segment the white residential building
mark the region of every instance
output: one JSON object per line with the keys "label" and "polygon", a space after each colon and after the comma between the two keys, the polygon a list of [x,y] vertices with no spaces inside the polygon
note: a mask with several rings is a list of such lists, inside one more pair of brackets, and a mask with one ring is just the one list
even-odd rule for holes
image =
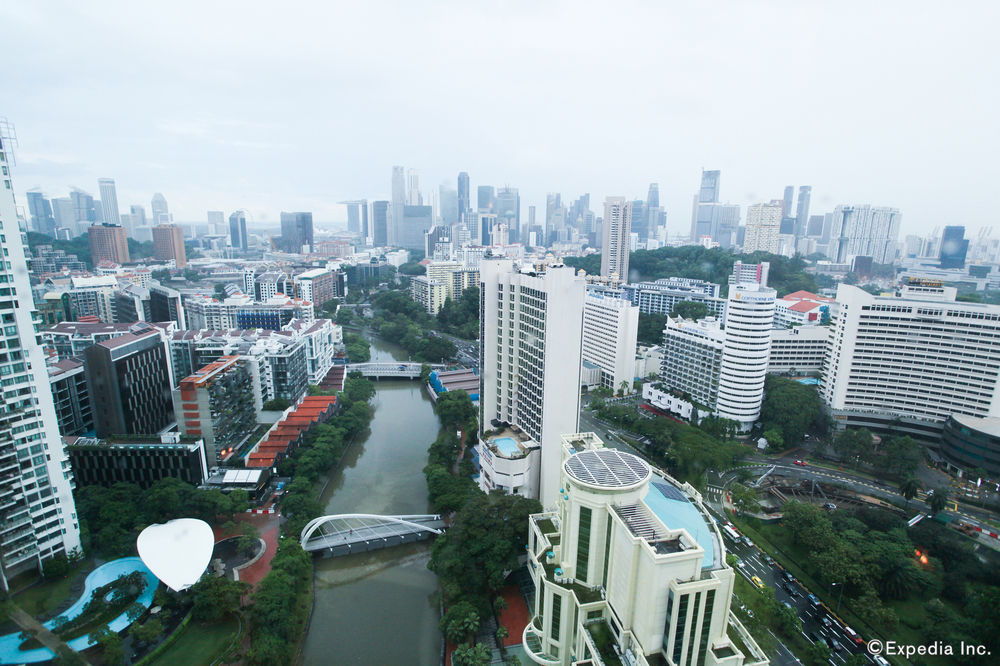
{"label": "white residential building", "polygon": [[468,267],[457,261],[429,262],[426,267],[426,275],[411,278],[411,298],[422,304],[429,314],[437,314],[446,299],[458,300],[466,288],[479,286],[479,273],[478,269]]}
{"label": "white residential building", "polygon": [[289,297],[278,293],[272,297],[260,302],[245,294],[239,294],[228,297],[221,301],[212,297],[197,295],[184,298],[183,305],[187,318],[187,327],[191,329],[236,329],[263,328],[277,331],[293,319],[303,319],[310,322],[314,320],[314,307],[312,302]]}
{"label": "white residential building", "polygon": [[771,330],[771,344],[767,372],[778,374],[796,374],[817,373],[822,370],[832,327],[826,326],[801,326],[796,328],[776,329]]}
{"label": "white residential building", "polygon": [[[530,472],[539,476],[539,481],[526,484],[541,489],[541,500],[544,507],[555,506],[557,492],[560,438],[563,433],[576,431],[579,417],[581,345],[585,280],[568,267],[558,264],[547,266],[516,263],[506,258],[481,261],[480,382],[480,419],[481,437],[487,440],[485,432],[505,425],[515,426],[541,447],[538,465]],[[489,490],[489,481],[481,474],[480,486]],[[480,443],[481,460],[483,447],[488,443]]]}
{"label": "white residential building", "polygon": [[604,204],[603,232],[601,276],[607,278],[617,277],[620,281],[628,281],[628,276],[632,207],[632,202],[626,201],[624,197],[607,197]]}
{"label": "white residential building", "polygon": [[946,419],[953,414],[977,417],[1000,417],[1000,306],[956,301],[956,288],[916,279],[888,296],[876,296],[854,286],[840,284],[836,295],[840,310],[833,332],[824,369],[822,396],[838,425],[881,429],[898,420],[896,428],[935,441]]}
{"label": "white residential building", "polygon": [[695,321],[677,317],[668,319],[664,332],[660,382],[664,387],[690,396],[694,401],[713,411],[718,397],[725,337],[718,320],[712,316]]}
{"label": "white residential building", "polygon": [[4,285],[0,290],[0,315],[5,349],[0,350],[0,373],[3,377],[0,393],[0,522],[0,588],[8,593],[10,577],[30,569],[40,570],[44,562],[57,555],[69,555],[80,547],[80,536],[72,490],[72,472],[62,441],[44,354],[36,330],[36,318],[24,244],[19,224],[10,169],[13,161],[12,128],[0,117],[0,248],[5,261],[0,270]]}
{"label": "white residential building", "polygon": [[780,248],[779,237],[782,214],[782,205],[760,203],[748,207],[743,252],[748,253],[760,251],[777,254]]}
{"label": "white residential building", "polygon": [[767,657],[731,611],[735,572],[726,563],[726,550],[716,524],[693,487],[662,475],[636,456],[608,448],[592,433],[566,434],[562,439],[556,506],[553,511],[530,516],[527,550],[529,571],[535,586],[534,616],[523,631],[523,645],[531,661],[548,666],[616,662],[645,666],[654,664],[728,666],[769,663]]}
{"label": "white residential building", "polygon": [[728,299],[725,332],[725,342],[722,362],[716,413],[721,417],[736,420],[743,431],[748,431],[759,417],[763,396],[764,381],[768,365],[776,295],[775,290],[755,283],[742,283],[731,286]]}
{"label": "white residential building", "polygon": [[412,277],[410,283],[410,295],[412,299],[418,303],[430,314],[436,314],[443,306],[448,295],[445,284],[439,280],[434,280],[425,275]]}
{"label": "white residential building", "polygon": [[601,385],[616,392],[624,388],[625,394],[632,391],[638,328],[639,309],[626,300],[601,297],[593,293],[588,293],[584,301],[583,320],[582,359],[600,367]]}
{"label": "white residential building", "polygon": [[115,293],[118,288],[118,278],[112,275],[95,277],[75,276],[70,278],[71,286],[69,293],[71,315],[75,320],[87,316],[94,316],[104,322],[109,323],[116,321],[115,304]]}
{"label": "white residential building", "polygon": [[840,263],[848,262],[851,256],[870,256],[875,263],[890,264],[894,262],[899,249],[898,238],[902,215],[898,209],[882,207],[839,205],[834,209],[828,255],[832,261]]}

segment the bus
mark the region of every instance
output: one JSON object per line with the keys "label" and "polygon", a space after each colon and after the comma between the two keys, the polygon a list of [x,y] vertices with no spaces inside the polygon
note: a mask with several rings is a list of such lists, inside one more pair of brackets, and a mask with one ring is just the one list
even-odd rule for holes
{"label": "bus", "polygon": [[739,542],[741,539],[741,535],[732,527],[728,525],[723,525],[723,529],[724,533],[736,542]]}

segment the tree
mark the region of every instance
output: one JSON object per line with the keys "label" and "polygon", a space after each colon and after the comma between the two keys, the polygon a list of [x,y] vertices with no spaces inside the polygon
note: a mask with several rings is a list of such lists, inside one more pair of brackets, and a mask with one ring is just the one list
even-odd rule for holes
{"label": "tree", "polygon": [[905,499],[907,508],[910,500],[912,500],[917,494],[920,488],[920,483],[915,477],[907,477],[900,485],[900,492]]}
{"label": "tree", "polygon": [[472,638],[478,630],[480,625],[480,619],[479,614],[474,605],[466,600],[452,605],[442,617],[439,623],[442,632],[450,643],[460,644]]}
{"label": "tree", "polygon": [[192,611],[195,618],[200,620],[213,622],[228,614],[240,609],[242,597],[250,587],[244,582],[231,580],[223,576],[207,575],[192,587],[193,606]]}
{"label": "tree", "polygon": [[767,440],[768,446],[775,450],[780,451],[783,449],[784,443],[784,438],[780,430],[770,429],[763,432],[763,437]]}
{"label": "tree", "polygon": [[132,637],[138,641],[149,643],[156,641],[163,632],[163,626],[161,621],[155,617],[142,624],[136,623],[131,626],[129,633]]}
{"label": "tree", "polygon": [[369,361],[371,357],[370,350],[370,346],[367,340],[360,335],[349,333],[345,333],[343,337],[347,355],[351,362],[356,363],[364,363]]}
{"label": "tree", "polygon": [[262,405],[262,409],[266,411],[282,411],[288,408],[290,404],[286,398],[278,397],[267,401]]}
{"label": "tree", "polygon": [[481,643],[478,643],[473,646],[457,648],[452,654],[452,664],[455,666],[489,666],[491,658],[491,651]]}
{"label": "tree", "polygon": [[759,503],[759,494],[756,490],[740,484],[736,484],[732,486],[731,493],[733,503],[737,510],[743,513],[756,513],[760,510]]}
{"label": "tree", "polygon": [[938,488],[933,490],[929,502],[932,513],[936,514],[945,510],[948,504],[949,496],[948,491],[944,488]]}
{"label": "tree", "polygon": [[670,314],[671,317],[681,317],[692,320],[698,320],[708,316],[709,311],[706,303],[695,301],[678,301],[674,306]]}
{"label": "tree", "polygon": [[445,392],[438,397],[436,408],[442,427],[452,429],[465,429],[476,417],[477,412],[467,392],[463,390]]}
{"label": "tree", "polygon": [[44,577],[50,579],[63,577],[69,573],[70,567],[69,559],[63,554],[58,554],[45,561],[43,568],[43,573]]}
{"label": "tree", "polygon": [[354,314],[350,308],[346,307],[339,307],[336,311],[336,318],[335,320],[337,324],[343,326],[351,324],[354,318]]}
{"label": "tree", "polygon": [[104,625],[91,633],[91,638],[95,639],[97,643],[102,649],[102,657],[103,663],[116,666],[124,663],[124,657],[123,642],[120,636],[109,629],[108,625]]}
{"label": "tree", "polygon": [[903,476],[911,475],[918,467],[923,457],[921,446],[909,436],[891,437],[882,448],[879,467]]}
{"label": "tree", "polygon": [[637,341],[641,344],[648,345],[659,345],[663,343],[663,332],[667,322],[667,315],[655,313],[640,313],[639,318]]}
{"label": "tree", "polygon": [[425,384],[429,381],[432,370],[431,366],[429,364],[423,363],[420,369],[420,379],[421,383]]}
{"label": "tree", "polygon": [[833,449],[846,461],[856,461],[860,459],[870,457],[873,450],[874,440],[870,432],[866,428],[860,429],[846,429],[836,436],[833,442]]}
{"label": "tree", "polygon": [[497,643],[502,644],[503,640],[509,636],[509,632],[507,628],[503,626],[499,626],[496,632]]}
{"label": "tree", "polygon": [[219,300],[224,300],[226,296],[225,283],[214,283],[214,297]]}
{"label": "tree", "polygon": [[[778,430],[782,435],[782,445],[795,446],[801,442],[806,432],[820,425],[822,418],[822,406],[819,396],[814,387],[805,385],[787,378],[769,374],[765,379],[765,395],[761,408],[761,419],[765,431]],[[772,439],[765,434],[770,444]]]}

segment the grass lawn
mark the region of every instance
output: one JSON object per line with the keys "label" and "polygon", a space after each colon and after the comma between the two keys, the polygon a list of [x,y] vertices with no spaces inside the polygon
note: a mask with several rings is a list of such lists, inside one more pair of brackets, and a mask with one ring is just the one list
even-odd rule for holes
{"label": "grass lawn", "polygon": [[15,593],[13,600],[26,612],[36,618],[43,614],[52,612],[65,601],[69,598],[72,583],[80,569],[76,567],[64,577],[52,580],[42,580],[30,588]]}
{"label": "grass lawn", "polygon": [[181,635],[163,652],[150,662],[150,666],[171,666],[175,664],[183,664],[191,666],[209,665],[221,656],[235,638],[239,625],[238,620],[234,615],[218,622],[209,624],[192,621],[182,631]]}

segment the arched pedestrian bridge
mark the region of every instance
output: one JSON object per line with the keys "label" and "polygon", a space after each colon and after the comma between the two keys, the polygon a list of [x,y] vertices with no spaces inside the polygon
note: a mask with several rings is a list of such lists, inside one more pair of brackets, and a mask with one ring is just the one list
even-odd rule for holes
{"label": "arched pedestrian bridge", "polygon": [[[347,374],[356,371],[369,378],[419,378],[423,363],[376,362],[364,363],[347,364]],[[431,369],[439,371],[446,370],[448,366],[441,364],[428,364]]]}
{"label": "arched pedestrian bridge", "polygon": [[337,556],[370,551],[426,539],[443,532],[445,524],[440,515],[409,515],[387,516],[368,514],[343,514],[318,517],[309,522],[302,530],[300,542],[303,549],[310,552],[325,551],[332,556]]}

